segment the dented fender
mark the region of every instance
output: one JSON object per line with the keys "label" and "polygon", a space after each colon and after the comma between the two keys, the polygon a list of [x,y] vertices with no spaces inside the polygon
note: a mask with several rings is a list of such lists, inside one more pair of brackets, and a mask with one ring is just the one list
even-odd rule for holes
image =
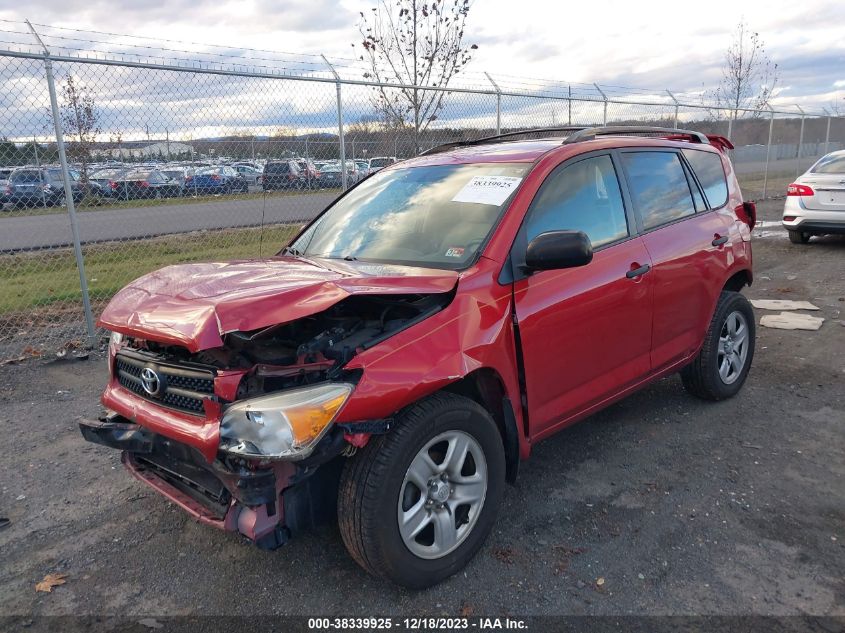
{"label": "dented fender", "polygon": [[[352,395],[338,416],[337,423],[353,423],[357,421],[391,417],[403,408],[466,377],[473,372],[483,368],[492,370],[500,378],[505,396],[513,403],[521,403],[513,327],[511,317],[512,298],[510,285],[500,285],[497,281],[500,265],[482,257],[476,266],[463,273],[458,281],[459,288],[453,301],[439,312],[354,357],[345,367],[349,370],[361,370],[361,377]],[[530,451],[521,407],[514,405],[513,412],[517,427],[521,458],[526,458]]]}

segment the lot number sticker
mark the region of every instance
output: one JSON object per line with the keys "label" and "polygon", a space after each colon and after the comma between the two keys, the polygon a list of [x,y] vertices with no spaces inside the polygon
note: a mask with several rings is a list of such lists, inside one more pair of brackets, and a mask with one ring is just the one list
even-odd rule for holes
{"label": "lot number sticker", "polygon": [[521,177],[501,176],[475,176],[453,197],[451,201],[493,205],[500,206],[516,188],[521,181]]}

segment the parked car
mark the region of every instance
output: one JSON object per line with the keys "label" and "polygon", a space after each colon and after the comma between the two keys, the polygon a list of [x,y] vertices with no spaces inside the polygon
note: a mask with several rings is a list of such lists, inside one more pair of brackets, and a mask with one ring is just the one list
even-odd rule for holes
{"label": "parked car", "polygon": [[256,168],[252,166],[242,164],[238,164],[231,167],[249,184],[254,186],[259,184],[262,177],[262,170]]}
{"label": "parked car", "polygon": [[267,162],[264,167],[262,181],[262,186],[264,191],[287,189],[300,189],[306,186],[306,179],[295,160],[278,160]]}
{"label": "parked car", "polygon": [[242,534],[264,548],[275,548],[335,510],[344,544],[363,569],[409,587],[427,587],[461,570],[482,545],[493,527],[505,483],[513,481],[534,444],[654,381],[678,371],[688,392],[707,400],[729,399],[743,387],[754,357],[755,318],[740,289],[752,282],[751,234],[757,210],[743,199],[726,152],[729,141],[689,131],[654,128],[593,128],[558,138],[508,142],[509,135],[448,147],[386,168],[331,204],[276,256],[261,260],[171,266],[130,283],[104,309],[98,325],[112,332],[104,419],[80,422],[85,439],[119,449],[128,471],[204,523]]}
{"label": "parked car", "polygon": [[320,173],[314,162],[309,159],[303,159],[295,159],[300,172],[304,178],[306,187],[310,189],[316,186],[319,181]]}
{"label": "parked car", "polygon": [[368,160],[369,166],[369,173],[374,173],[380,170],[397,162],[396,157],[374,157]]}
{"label": "parked car", "polygon": [[129,170],[120,165],[119,167],[110,167],[93,170],[89,176],[89,183],[98,187],[98,191],[101,198],[105,200],[117,200],[119,196],[117,187],[112,187],[112,183],[122,181]]}
{"label": "parked car", "polygon": [[130,169],[118,179],[110,181],[109,186],[114,197],[120,200],[164,198],[177,197],[181,195],[181,186],[158,170],[157,169]]}
{"label": "parked car", "polygon": [[[10,174],[8,183],[5,189],[5,199],[16,208],[24,208],[47,207],[65,204],[64,182],[62,178],[61,169],[52,167],[45,168],[25,168],[17,169]],[[71,188],[74,201],[79,203],[85,195],[85,189],[80,180],[77,172],[71,171]]]}
{"label": "parked car", "polygon": [[192,176],[188,176],[186,180],[186,188],[189,193],[196,192],[201,195],[208,194],[218,194],[247,193],[249,186],[246,179],[231,167],[227,166],[209,166],[197,168]]}
{"label": "parked car", "polygon": [[812,235],[837,234],[845,234],[845,150],[840,150],[828,154],[820,159],[793,183],[788,186],[782,221],[783,225],[787,230],[791,242],[797,244],[806,244]]}
{"label": "parked car", "polygon": [[[321,187],[330,188],[334,188],[342,186],[342,170],[339,162],[329,162],[321,165],[319,172],[320,174],[319,183]],[[351,184],[348,179],[347,184]]]}
{"label": "parked car", "polygon": [[6,202],[9,202],[7,190],[9,183],[9,178],[14,169],[15,168],[0,168],[0,210],[4,206]]}
{"label": "parked car", "polygon": [[161,173],[179,186],[179,194],[177,195],[183,196],[192,194],[188,186],[189,178],[194,174],[194,168],[182,166],[165,165],[161,170]]}
{"label": "parked car", "polygon": [[356,160],[355,163],[357,170],[358,170],[360,179],[367,178],[370,174],[369,161],[365,160]]}

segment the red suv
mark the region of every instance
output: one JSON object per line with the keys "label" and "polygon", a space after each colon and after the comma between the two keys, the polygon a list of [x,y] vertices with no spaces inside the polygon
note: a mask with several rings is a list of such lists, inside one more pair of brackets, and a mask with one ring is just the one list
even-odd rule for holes
{"label": "red suv", "polygon": [[688,391],[710,401],[733,397],[745,381],[754,353],[756,320],[740,290],[752,281],[750,236],[755,220],[755,204],[743,201],[722,137],[658,128],[563,129],[567,137],[504,141],[507,135],[437,148],[420,157],[392,165],[343,194],[276,256],[270,259],[171,266],[144,276],[120,291],[104,311],[99,324],[112,332],[104,418],[80,423],[85,439],[119,449],[128,470],[202,522],[241,534],[268,550],[335,513],[348,551],[364,569],[410,587],[430,586],[461,569],[479,549],[494,523],[505,482],[512,482],[535,443],[663,376],[679,371]]}

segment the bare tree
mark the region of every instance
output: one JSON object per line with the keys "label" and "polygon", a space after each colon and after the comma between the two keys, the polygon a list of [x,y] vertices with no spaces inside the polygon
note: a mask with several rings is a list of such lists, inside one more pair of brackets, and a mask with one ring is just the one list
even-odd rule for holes
{"label": "bare tree", "polygon": [[359,30],[364,40],[360,43],[364,50],[359,59],[367,61],[370,68],[363,77],[383,83],[400,84],[407,87],[395,89],[376,87],[375,105],[389,129],[412,126],[416,147],[419,152],[419,137],[438,116],[444,106],[445,90],[420,90],[420,86],[446,88],[451,80],[471,59],[471,50],[477,49],[477,45],[465,46],[463,42],[465,22],[471,6],[470,0],[379,0],[379,4],[371,10],[370,14],[360,13]]}
{"label": "bare tree", "polygon": [[766,108],[774,94],[778,79],[778,65],[771,60],[766,51],[764,43],[759,34],[749,29],[745,22],[741,21],[737,26],[732,41],[725,54],[721,83],[712,95],[712,99],[719,108],[729,110],[731,118],[735,120],[746,114],[745,109],[761,111]]}
{"label": "bare tree", "polygon": [[81,163],[83,182],[87,182],[88,168],[91,157],[91,150],[100,131],[98,124],[99,114],[93,96],[84,85],[79,83],[70,73],[66,78],[62,90],[62,103],[60,113],[61,123],[64,134],[70,138],[69,148],[72,158]]}

